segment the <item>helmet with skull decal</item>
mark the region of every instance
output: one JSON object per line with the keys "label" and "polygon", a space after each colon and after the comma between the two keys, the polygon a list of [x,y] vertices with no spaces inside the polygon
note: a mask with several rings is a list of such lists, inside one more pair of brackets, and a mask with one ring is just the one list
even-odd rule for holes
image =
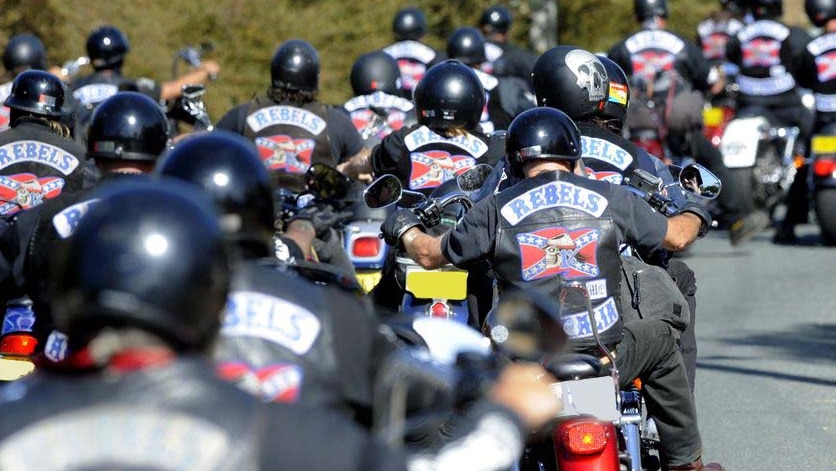
{"label": "helmet with skull decal", "polygon": [[564,45],[553,48],[543,54],[535,64],[532,75],[535,95],[539,106],[547,106],[561,110],[574,120],[579,120],[591,117],[599,113],[607,103],[609,85],[609,81],[606,69],[597,56],[586,50],[573,46]]}

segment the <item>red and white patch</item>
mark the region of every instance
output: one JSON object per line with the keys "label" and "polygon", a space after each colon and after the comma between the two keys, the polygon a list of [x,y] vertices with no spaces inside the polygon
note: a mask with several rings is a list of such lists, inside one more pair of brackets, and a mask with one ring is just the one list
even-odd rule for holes
{"label": "red and white patch", "polygon": [[269,170],[281,170],[290,173],[305,173],[311,164],[312,156],[316,144],[314,139],[295,139],[290,136],[284,135],[276,135],[268,137],[257,137],[254,142],[258,148],[261,158]]}
{"label": "red and white patch", "polygon": [[60,195],[66,182],[61,178],[52,176],[46,177],[40,177],[31,173],[22,173],[14,175],[0,176],[0,214],[7,215],[39,205],[46,199],[54,198]]}
{"label": "red and white patch", "polygon": [[414,190],[421,189],[432,189],[453,178],[475,166],[476,162],[473,157],[465,155],[453,155],[445,151],[428,151],[410,153],[411,163],[411,169],[409,187]]}
{"label": "red and white patch", "polygon": [[271,365],[260,368],[253,368],[246,364],[237,362],[225,362],[218,365],[216,370],[222,379],[229,381],[258,396],[265,402],[295,403],[299,400],[304,376],[303,368],[294,364],[279,364]]}

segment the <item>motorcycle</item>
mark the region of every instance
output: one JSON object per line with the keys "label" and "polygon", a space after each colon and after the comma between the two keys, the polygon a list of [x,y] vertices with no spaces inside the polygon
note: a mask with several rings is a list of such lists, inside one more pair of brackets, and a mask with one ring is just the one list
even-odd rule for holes
{"label": "motorcycle", "polygon": [[776,125],[766,112],[751,111],[741,112],[729,122],[723,134],[719,148],[722,154],[724,163],[734,177],[733,184],[738,187],[742,197],[752,201],[755,209],[764,210],[773,217],[776,207],[783,201],[796,174],[798,167],[804,163],[803,158],[795,153],[800,131],[797,127]]}
{"label": "motorcycle", "polygon": [[[439,428],[455,411],[484,396],[498,375],[503,364],[498,355],[513,359],[535,362],[559,353],[566,347],[566,336],[559,322],[559,309],[555,302],[545,297],[520,291],[511,294],[498,302],[496,308],[499,313],[493,338],[486,337],[476,330],[450,319],[402,316],[385,321],[403,343],[402,347],[390,354],[382,364],[374,386],[373,434],[392,447],[401,447],[417,432],[420,436]],[[423,405],[416,407],[416,397]]]}
{"label": "motorcycle", "polygon": [[[560,302],[563,312],[576,319],[576,313],[586,313],[586,318],[600,355],[596,356],[585,353],[567,353],[545,358],[543,365],[558,381],[554,387],[556,394],[563,399],[564,409],[550,430],[532,435],[520,464],[520,470],[550,470],[573,471],[577,470],[648,471],[660,469],[659,440],[652,418],[648,418],[644,406],[640,382],[634,382],[629,388],[619,388],[619,373],[609,349],[602,343],[597,330],[596,318],[585,283],[578,281],[564,282]],[[684,167],[670,166],[677,182],[667,186],[657,177],[638,168],[625,182],[631,190],[640,195],[661,214],[672,216],[679,211],[679,202],[668,195],[673,186],[680,186],[690,200],[709,200],[716,197],[721,189],[721,181],[709,171],[697,164]],[[492,336],[498,314],[489,314],[483,331]]]}
{"label": "motorcycle", "polygon": [[826,127],[821,134],[813,136],[811,140],[811,171],[814,208],[821,234],[822,242],[828,246],[836,246],[836,129]]}
{"label": "motorcycle", "polygon": [[[400,250],[395,257],[397,267],[394,271],[397,285],[404,292],[398,312],[416,316],[427,316],[453,319],[466,325],[471,317],[467,300],[468,290],[468,272],[450,264],[435,270],[424,269]],[[403,189],[400,180],[393,175],[383,175],[370,184],[364,192],[364,201],[369,208],[385,208],[396,204],[411,209],[421,220],[426,228],[437,228],[443,224],[452,225],[456,219],[473,206],[473,202],[466,192],[475,191],[485,180],[492,169],[489,165],[481,164],[440,186],[428,197],[421,193]]]}

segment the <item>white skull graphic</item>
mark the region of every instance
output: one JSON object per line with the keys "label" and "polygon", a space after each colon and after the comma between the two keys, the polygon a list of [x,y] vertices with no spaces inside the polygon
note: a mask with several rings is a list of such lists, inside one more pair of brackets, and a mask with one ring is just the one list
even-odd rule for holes
{"label": "white skull graphic", "polygon": [[569,52],[565,57],[565,61],[570,70],[572,70],[577,79],[576,84],[581,88],[587,89],[590,101],[599,101],[605,98],[608,85],[608,80],[605,68],[598,58],[593,54],[585,50],[580,49],[576,49]]}

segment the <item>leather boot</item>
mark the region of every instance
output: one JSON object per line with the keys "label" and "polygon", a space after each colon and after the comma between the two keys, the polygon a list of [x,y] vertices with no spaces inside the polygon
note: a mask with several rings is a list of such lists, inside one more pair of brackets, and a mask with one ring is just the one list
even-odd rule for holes
{"label": "leather boot", "polygon": [[696,461],[690,464],[673,467],[668,467],[669,471],[726,471],[724,467],[718,463],[711,463],[704,465],[700,457]]}

